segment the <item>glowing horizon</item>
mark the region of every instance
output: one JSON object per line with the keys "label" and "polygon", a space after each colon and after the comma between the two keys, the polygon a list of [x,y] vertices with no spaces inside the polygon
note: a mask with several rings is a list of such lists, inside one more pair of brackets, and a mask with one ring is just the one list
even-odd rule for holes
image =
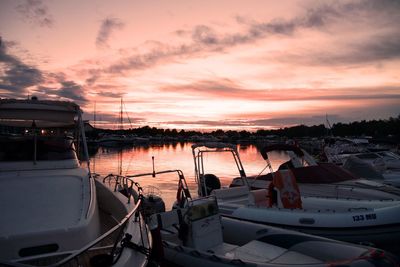
{"label": "glowing horizon", "polygon": [[78,1],[4,0],[0,5],[0,97],[25,98],[30,94],[42,99],[62,99],[76,102],[84,109],[84,119],[93,120],[94,106],[96,102],[97,128],[101,125],[113,129],[118,120],[121,97],[125,104],[124,108],[134,127],[146,126],[171,129],[238,130],[271,129],[301,124],[310,125],[324,124],[326,113],[332,123],[397,117],[400,113],[400,27],[400,2],[387,0],[349,0],[324,2],[309,0],[296,0],[272,1],[254,0],[245,2],[233,0],[181,2],[177,0],[144,2],[140,1]]}

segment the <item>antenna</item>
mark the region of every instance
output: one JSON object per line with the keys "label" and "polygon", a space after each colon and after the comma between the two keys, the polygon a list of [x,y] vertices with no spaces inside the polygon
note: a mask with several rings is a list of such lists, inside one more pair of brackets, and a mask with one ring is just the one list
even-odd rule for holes
{"label": "antenna", "polygon": [[123,130],[123,101],[121,97],[120,113],[120,117],[119,118],[120,122],[119,129],[122,130]]}
{"label": "antenna", "polygon": [[132,123],[130,119],[128,112],[127,114],[127,109],[125,103],[123,103],[123,107],[125,108],[125,113],[127,117],[130,124],[130,127],[132,130],[133,126],[132,128]]}
{"label": "antenna", "polygon": [[155,171],[154,156],[152,156],[152,162],[153,168],[152,177],[154,178],[156,175]]}
{"label": "antenna", "polygon": [[96,128],[96,102],[95,100],[94,107],[94,115],[93,119],[94,123],[93,122],[93,127]]}
{"label": "antenna", "polygon": [[330,123],[328,118],[328,114],[326,112],[326,120],[328,128],[328,134],[332,136],[333,136],[332,131],[332,127]]}

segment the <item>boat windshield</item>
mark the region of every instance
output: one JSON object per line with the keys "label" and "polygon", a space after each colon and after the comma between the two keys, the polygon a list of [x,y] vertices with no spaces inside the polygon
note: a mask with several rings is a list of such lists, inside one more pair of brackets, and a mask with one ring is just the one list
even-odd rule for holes
{"label": "boat windshield", "polygon": [[41,161],[58,160],[77,159],[74,144],[72,138],[56,136],[37,136],[33,136],[4,136],[0,137],[0,162],[21,161]]}

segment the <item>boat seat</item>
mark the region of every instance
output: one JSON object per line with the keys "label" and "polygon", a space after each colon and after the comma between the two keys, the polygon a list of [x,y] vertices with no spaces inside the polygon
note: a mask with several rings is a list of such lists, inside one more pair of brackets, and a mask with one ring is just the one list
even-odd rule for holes
{"label": "boat seat", "polygon": [[285,253],[287,249],[277,246],[260,241],[256,240],[252,240],[246,244],[237,248],[233,251],[235,256],[235,258],[239,258],[244,260],[259,261],[269,261],[278,257]]}
{"label": "boat seat", "polygon": [[295,177],[291,170],[281,170],[273,173],[273,180],[271,184],[270,182],[269,189],[269,195],[272,196],[275,189],[279,197],[277,197],[278,203],[274,203],[273,203],[273,199],[270,199],[269,207],[275,204],[277,204],[278,207],[290,209],[302,209],[302,202],[301,197],[300,190]]}
{"label": "boat seat", "polygon": [[249,196],[249,204],[252,205],[258,206],[267,207],[269,206],[268,195],[268,191],[265,189],[256,189],[258,190],[254,190],[250,191]]}
{"label": "boat seat", "polygon": [[217,255],[224,255],[229,257],[227,254],[235,250],[239,246],[226,243],[223,243],[208,249],[207,252],[213,253]]}
{"label": "boat seat", "polygon": [[173,209],[173,210],[166,212],[156,214],[152,215],[152,216],[151,220],[155,220],[157,223],[159,228],[168,230],[167,229],[179,224],[182,223],[182,214],[184,214],[186,209]]}
{"label": "boat seat", "polygon": [[248,201],[249,190],[247,186],[238,186],[240,187],[235,187],[219,189],[213,191],[212,195],[216,195],[215,196],[219,202],[219,200],[226,201],[231,201],[236,200],[234,201],[242,200],[246,200],[247,203]]}
{"label": "boat seat", "polygon": [[223,244],[223,235],[222,230],[221,217],[218,211],[218,207],[216,202],[213,198],[213,200],[205,200],[193,206],[189,207],[187,214],[188,224],[187,246],[200,250],[208,250]]}

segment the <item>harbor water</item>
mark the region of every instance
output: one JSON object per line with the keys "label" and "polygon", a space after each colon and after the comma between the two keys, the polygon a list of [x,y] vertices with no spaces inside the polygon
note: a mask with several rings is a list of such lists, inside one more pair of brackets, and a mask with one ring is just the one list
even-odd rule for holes
{"label": "harbor water", "polygon": [[[193,197],[197,196],[197,187],[194,177],[194,162],[191,149],[192,143],[184,142],[175,142],[177,143],[151,144],[142,146],[120,147],[116,148],[110,147],[101,147],[91,148],[91,156],[90,161],[91,171],[104,176],[111,173],[122,175],[133,175],[145,173],[151,173],[153,169],[152,157],[154,157],[154,165],[155,171],[173,170],[178,169],[183,171]],[[155,176],[154,178],[150,176],[135,179],[144,189],[145,194],[150,193],[158,193],[165,201],[167,210],[171,208],[176,196],[178,181],[178,176],[174,173]],[[234,159],[230,153],[208,153],[204,159],[204,164],[206,173],[211,173],[216,175],[220,178],[222,186],[228,186],[231,180],[239,175]],[[238,149],[240,157],[247,175],[257,175],[266,167],[266,163],[255,145],[238,145]],[[284,153],[276,153],[270,157],[274,164],[274,159],[278,162],[282,162],[282,158],[286,158]]]}
{"label": "harbor water", "polygon": [[[191,193],[194,198],[198,196],[195,180],[194,161],[191,147],[193,143],[187,142],[178,142],[174,143],[152,144],[139,146],[121,147],[91,147],[90,165],[91,171],[105,177],[107,174],[134,175],[153,172],[153,162],[152,158],[154,157],[154,169],[156,172],[169,170],[181,170],[185,176],[187,182]],[[150,194],[155,194],[160,196],[164,201],[166,206],[166,210],[170,210],[175,201],[178,187],[178,176],[175,172],[152,177],[151,175],[133,179],[143,187],[145,195]],[[240,176],[234,160],[231,153],[206,153],[204,159],[205,173],[212,173],[219,177],[222,186],[228,186],[233,178]],[[261,173],[266,174],[268,170],[266,162],[262,157],[260,153],[260,148],[255,145],[242,145],[238,144],[237,147],[243,166],[247,176],[257,175]],[[280,163],[287,160],[288,156],[283,152],[273,151],[269,156],[273,170],[277,169]],[[400,253],[400,246],[385,248],[397,255]]]}

